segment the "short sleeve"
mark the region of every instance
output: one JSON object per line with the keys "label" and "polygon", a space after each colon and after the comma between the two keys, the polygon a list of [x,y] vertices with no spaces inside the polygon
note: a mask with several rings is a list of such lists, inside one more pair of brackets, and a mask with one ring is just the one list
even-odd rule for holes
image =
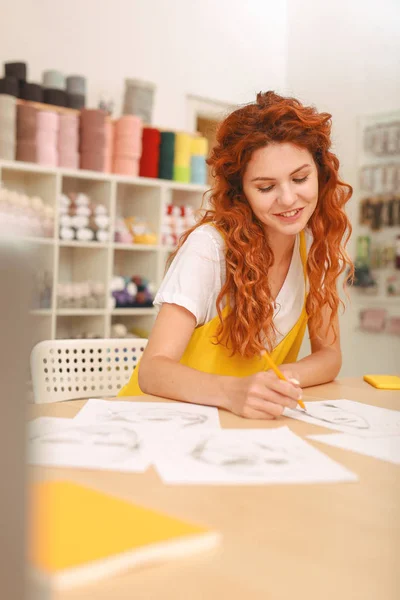
{"label": "short sleeve", "polygon": [[196,327],[208,321],[211,305],[215,300],[221,287],[220,268],[220,257],[215,239],[208,232],[205,228],[200,227],[192,232],[178,252],[168,270],[154,300],[154,305],[158,308],[164,303],[176,304],[185,308],[196,317]]}

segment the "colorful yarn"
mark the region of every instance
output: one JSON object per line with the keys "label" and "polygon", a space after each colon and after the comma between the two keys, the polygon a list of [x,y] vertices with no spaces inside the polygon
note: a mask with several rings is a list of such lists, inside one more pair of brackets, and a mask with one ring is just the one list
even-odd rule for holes
{"label": "colorful yarn", "polygon": [[142,155],[141,155],[139,171],[140,176],[147,177],[156,178],[158,175],[160,152],[160,144],[161,138],[159,130],[152,128],[143,128],[142,145]]}

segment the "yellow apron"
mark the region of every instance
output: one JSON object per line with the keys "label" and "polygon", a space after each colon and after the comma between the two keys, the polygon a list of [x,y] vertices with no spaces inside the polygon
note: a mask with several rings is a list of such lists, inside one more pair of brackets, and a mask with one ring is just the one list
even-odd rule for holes
{"label": "yellow apron", "polygon": [[[238,354],[231,356],[231,351],[224,346],[214,342],[219,323],[218,315],[210,321],[195,329],[180,362],[182,364],[200,371],[221,375],[242,377],[251,375],[261,371],[268,370],[268,366],[264,357],[260,355],[250,358],[244,358]],[[307,317],[305,305],[305,298],[301,314],[297,322],[289,332],[274,349],[270,355],[276,364],[291,363],[296,361],[303,339],[307,323]],[[139,363],[133,372],[129,382],[120,390],[118,396],[133,396],[142,395],[138,382],[138,375]],[[305,281],[306,279],[306,267],[307,257],[306,244],[304,232],[300,233],[300,253],[303,266]],[[222,317],[226,316],[229,307],[225,306],[222,312]]]}

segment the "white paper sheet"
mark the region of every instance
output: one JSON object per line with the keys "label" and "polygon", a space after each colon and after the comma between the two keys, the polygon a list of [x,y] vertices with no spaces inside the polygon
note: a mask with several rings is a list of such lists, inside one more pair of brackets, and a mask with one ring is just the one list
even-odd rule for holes
{"label": "white paper sheet", "polygon": [[147,469],[150,464],[150,453],[147,446],[145,432],[133,426],[128,427],[115,423],[96,423],[92,424],[78,423],[76,417],[72,419],[52,419],[44,417],[36,420],[30,424],[28,438],[28,460],[29,464],[63,467],[112,470],[132,472],[141,472]]}
{"label": "white paper sheet", "polygon": [[181,429],[193,431],[205,428],[221,428],[217,408],[183,403],[178,403],[115,401],[94,399],[89,399],[75,418],[79,423],[114,423],[128,427],[142,426],[161,429]]}
{"label": "white paper sheet", "polygon": [[347,434],[340,433],[338,434],[332,434],[312,435],[306,436],[310,439],[343,449],[348,450],[395,464],[400,464],[400,436],[389,436],[385,438],[362,438]]}
{"label": "white paper sheet", "polygon": [[249,484],[310,483],[348,481],[357,481],[357,476],[329,458],[293,433],[286,426],[271,430],[262,430],[258,429],[236,430],[182,431],[169,438],[168,442],[159,440],[153,459],[158,472],[165,483],[176,484]]}
{"label": "white paper sheet", "polygon": [[27,427],[28,437],[28,442],[32,442],[35,438],[54,431],[58,431],[70,426],[73,419],[68,418],[46,417],[39,417],[29,422]]}
{"label": "white paper sheet", "polygon": [[283,411],[285,416],[349,434],[364,437],[378,437],[395,436],[400,435],[400,411],[391,410],[368,405],[345,399],[339,400],[329,400],[309,402],[305,402],[307,410],[306,412],[301,409],[289,409],[287,408]]}

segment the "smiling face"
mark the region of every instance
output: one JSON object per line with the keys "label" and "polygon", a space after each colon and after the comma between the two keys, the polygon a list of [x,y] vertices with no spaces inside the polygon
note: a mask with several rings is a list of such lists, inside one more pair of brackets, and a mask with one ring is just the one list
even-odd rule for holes
{"label": "smiling face", "polygon": [[254,213],[263,224],[266,232],[276,232],[288,235],[295,235],[305,228],[316,207],[318,200],[318,172],[313,157],[307,149],[301,148],[289,143],[272,143],[267,146],[259,149],[254,152],[247,166],[243,179],[243,187],[244,193]]}

